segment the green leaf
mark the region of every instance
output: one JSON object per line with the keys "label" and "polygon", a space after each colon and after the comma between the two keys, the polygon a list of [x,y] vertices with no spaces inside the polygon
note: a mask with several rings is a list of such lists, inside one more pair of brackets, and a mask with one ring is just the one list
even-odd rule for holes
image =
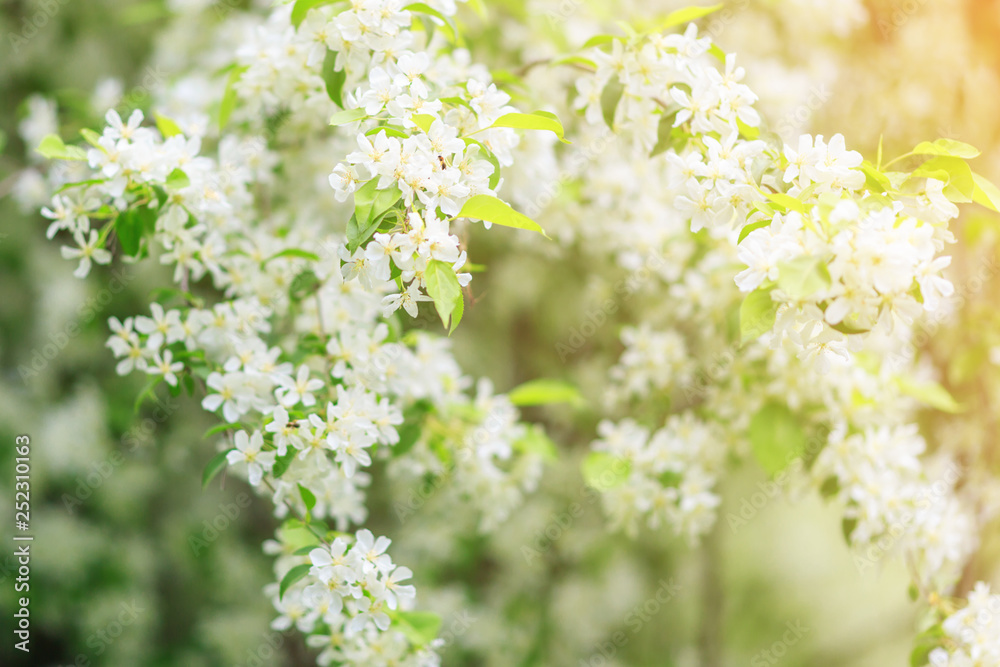
{"label": "green leaf", "polygon": [[227,454],[235,449],[231,448],[215,455],[206,466],[203,472],[202,479],[202,485],[203,489],[207,487],[218,473],[227,465]]}
{"label": "green leaf", "polygon": [[154,390],[159,383],[164,380],[163,376],[156,376],[149,381],[136,397],[133,407],[133,412],[137,415],[144,401],[148,398],[158,401]]}
{"label": "green leaf", "polygon": [[262,262],[263,266],[275,259],[289,257],[304,259],[311,261],[319,261],[319,256],[314,253],[300,249],[294,248],[290,248],[281,251],[270,256]]}
{"label": "green leaf", "polygon": [[974,158],[980,155],[980,151],[971,145],[959,141],[942,138],[932,142],[922,142],[915,147],[912,151],[913,154],[943,156],[968,159]]}
{"label": "green leaf", "polygon": [[[910,656],[910,663],[911,667],[927,667],[929,661],[928,656],[934,648],[945,645],[947,636],[940,622],[936,623],[918,635],[915,640],[914,644],[914,648]],[[919,598],[920,594],[919,588],[911,584],[909,592],[911,600],[915,601]]]}
{"label": "green leaf", "polygon": [[582,462],[582,474],[587,485],[597,490],[602,491],[610,490],[623,484],[627,481],[631,472],[631,462],[623,458],[618,457],[606,452],[591,452]]}
{"label": "green leaf", "polygon": [[524,383],[508,392],[508,398],[515,406],[528,406],[558,403],[572,403],[577,404],[582,403],[583,399],[578,389],[573,385],[567,382],[549,379],[536,379]]}
{"label": "green leaf", "polygon": [[581,51],[592,47],[610,43],[619,38],[608,34],[600,34],[589,38],[581,47]]}
{"label": "green leaf", "polygon": [[397,611],[389,612],[393,627],[403,634],[415,648],[420,648],[434,640],[438,635],[442,622],[441,617],[432,612],[414,611]]}
{"label": "green leaf", "polygon": [[427,133],[435,120],[437,120],[435,116],[427,114],[413,114],[410,118],[423,132]]}
{"label": "green leaf", "polygon": [[571,143],[564,138],[564,129],[557,117],[553,114],[543,111],[536,111],[530,114],[520,113],[512,113],[504,114],[493,123],[489,128],[503,127],[519,129],[552,131],[562,143]]}
{"label": "green leaf", "polygon": [[355,109],[347,109],[334,113],[331,117],[329,123],[330,126],[337,126],[360,120],[367,116],[363,108],[357,108]]}
{"label": "green leaf", "polygon": [[99,142],[101,135],[88,128],[82,128],[79,132],[84,139],[95,148],[104,151],[105,149],[101,146]]}
{"label": "green leaf", "polygon": [[624,92],[624,86],[616,76],[609,80],[602,91],[600,99],[603,118],[608,127],[613,129],[616,109]]}
{"label": "green leaf", "polygon": [[676,471],[668,470],[658,476],[658,481],[663,487],[670,488],[678,488],[684,477],[682,473]]}
{"label": "green leaf", "polygon": [[782,470],[795,459],[800,457],[805,453],[807,445],[806,435],[795,415],[783,404],[769,401],[751,419],[749,427],[749,439],[754,456],[767,473],[772,475]]}
{"label": "green leaf", "polygon": [[312,270],[308,269],[297,275],[293,280],[289,289],[289,293],[292,300],[297,301],[305,298],[315,292],[321,285],[320,281],[316,275]]}
{"label": "green leaf", "polygon": [[990,181],[979,174],[973,173],[974,189],[972,197],[973,201],[994,211],[1000,211],[1000,189]]}
{"label": "green leaf", "polygon": [[411,135],[398,128],[390,125],[379,125],[366,131],[364,136],[370,136],[375,135],[381,132],[385,132],[386,136],[404,139],[409,137]]}
{"label": "green leaf", "polygon": [[312,565],[307,563],[296,566],[290,569],[281,580],[279,587],[279,600],[283,597],[284,593],[293,585],[305,577],[311,569]]}
{"label": "green leaf", "polygon": [[300,483],[297,485],[301,497],[305,505],[307,512],[311,512],[317,503],[315,495]]}
{"label": "green leaf", "polygon": [[758,288],[745,297],[740,307],[740,323],[741,345],[751,341],[772,330],[776,319],[776,314],[780,304],[772,299],[771,289],[762,289]]}
{"label": "green leaf", "polygon": [[406,453],[416,444],[422,432],[427,415],[433,410],[433,404],[426,400],[420,400],[405,409],[403,414],[404,422],[397,429],[399,436],[399,441],[392,448],[392,456],[398,456]]}
{"label": "green leaf", "polygon": [[896,384],[901,393],[914,398],[940,411],[951,413],[961,413],[964,409],[945,388],[937,382],[917,382],[907,377],[897,377]]}
{"label": "green leaf", "polygon": [[951,201],[963,203],[970,202],[975,191],[976,184],[971,170],[967,163],[961,158],[941,156],[932,158],[921,165],[912,173],[912,177],[940,178],[939,172],[946,172],[949,178],[943,192]]}
{"label": "green leaf", "polygon": [[449,337],[454,332],[464,315],[464,299],[460,298],[455,300],[454,305],[454,309],[451,315],[451,324],[448,333]]}
{"label": "green leaf", "polygon": [[688,138],[684,130],[673,126],[676,116],[676,110],[671,113],[664,113],[659,120],[657,128],[657,141],[650,153],[650,158],[658,155],[672,148],[679,152],[686,143]]}
{"label": "green leaf", "polygon": [[404,421],[397,429],[400,440],[392,447],[392,452],[394,456],[399,456],[406,453],[416,444],[423,429],[423,424],[419,422]]}
{"label": "green leaf", "polygon": [[855,326],[859,319],[858,313],[849,313],[842,321],[835,324],[828,324],[831,328],[846,335],[855,335],[865,333],[871,330],[870,327]]}
{"label": "green leaf", "polygon": [[877,193],[888,192],[892,192],[894,189],[891,182],[888,177],[868,161],[864,161],[860,168],[866,176],[866,184],[871,191]]}
{"label": "green leaf", "polygon": [[298,451],[292,448],[289,448],[285,455],[277,457],[271,472],[272,475],[276,480],[285,474],[292,463]]}
{"label": "green leaf", "polygon": [[54,194],[59,194],[67,190],[79,187],[83,187],[103,183],[108,179],[98,178],[100,179],[91,179],[67,183],[56,190]]}
{"label": "green leaf", "polygon": [[696,20],[715,12],[722,8],[724,4],[719,4],[705,7],[695,6],[688,7],[677,10],[669,14],[658,26],[657,31],[661,31]]}
{"label": "green leaf", "polygon": [[176,122],[169,118],[158,113],[154,113],[156,125],[163,137],[168,138],[176,135],[183,134]]}
{"label": "green leaf", "polygon": [[508,204],[495,197],[487,195],[475,195],[466,201],[456,218],[467,217],[487,221],[499,225],[539,232],[548,238],[543,229],[533,220],[511,208]]}
{"label": "green leaf", "polygon": [[778,287],[794,300],[803,300],[807,299],[820,290],[830,288],[832,281],[828,269],[824,260],[817,256],[804,255],[792,260],[778,264],[779,273],[778,282]]}
{"label": "green leaf", "polygon": [[246,70],[248,66],[238,66],[231,69],[228,76],[223,96],[220,104],[219,113],[219,126],[220,132],[224,129],[237,103],[237,96],[235,88],[235,84],[239,81],[242,75]]}
{"label": "green leaf", "polygon": [[535,424],[531,424],[528,428],[526,435],[513,443],[514,450],[525,454],[538,454],[543,460],[550,461],[554,461],[558,459],[557,448],[553,442],[546,434],[542,428]]}
{"label": "green leaf", "polygon": [[173,190],[178,190],[190,186],[190,180],[186,173],[181,168],[174,168],[167,177],[165,183],[166,187]]}
{"label": "green leaf", "polygon": [[713,43],[707,52],[717,58],[720,62],[725,63],[726,59],[726,53],[717,45]]}
{"label": "green leaf", "polygon": [[381,221],[382,217],[398,202],[402,195],[401,190],[394,183],[385,189],[378,189],[379,177],[370,180],[355,192],[355,213],[348,225],[347,231],[348,249],[352,252],[373,235]]}
{"label": "green leaf", "polygon": [[336,69],[337,52],[328,49],[322,65],[321,74],[324,81],[327,93],[331,100],[339,107],[343,108],[343,98],[342,100],[343,88],[347,77],[346,68],[339,70]]}
{"label": "green leaf", "polygon": [[752,223],[745,225],[741,230],[738,239],[738,244],[742,242],[750,233],[758,229],[770,226],[772,220],[768,218],[763,218]]}
{"label": "green leaf", "polygon": [[139,206],[121,212],[114,221],[114,230],[118,238],[124,253],[130,256],[134,256],[138,253],[143,236],[147,233],[151,233],[155,227],[155,222],[157,215],[156,211],[146,206]]}
{"label": "green leaf", "polygon": [[577,55],[571,55],[554,59],[551,64],[554,65],[581,65],[596,70],[598,65],[591,59]]}
{"label": "green leaf", "polygon": [[402,191],[394,184],[384,189],[378,189],[379,178],[373,178],[355,192],[355,210],[359,223],[367,225],[387,211],[402,197]]}
{"label": "green leaf", "polygon": [[442,22],[442,27],[452,43],[458,43],[458,32],[451,18],[443,14],[437,10],[423,3],[412,3],[403,8],[404,11],[410,11],[424,14],[435,18]]}
{"label": "green leaf", "polygon": [[805,205],[797,198],[784,193],[775,193],[765,192],[764,194],[768,200],[782,207],[787,211],[796,211],[800,213],[805,213]]}
{"label": "green leaf", "polygon": [[474,144],[480,148],[480,155],[490,162],[493,166],[493,171],[490,176],[489,181],[489,185],[490,189],[495,189],[498,185],[501,174],[501,168],[498,160],[493,152],[483,144],[473,138],[467,137],[463,139],[467,145]]}
{"label": "green leaf", "polygon": [[846,543],[849,545],[851,544],[851,536],[857,526],[858,520],[855,518],[845,518],[842,519],[842,533]]}
{"label": "green leaf", "polygon": [[244,428],[243,424],[237,422],[233,424],[225,423],[218,424],[210,428],[203,434],[202,439],[206,439],[219,433],[229,430],[234,430]]}
{"label": "green leaf", "polygon": [[48,159],[86,160],[87,153],[84,149],[77,146],[66,145],[58,135],[51,134],[44,137],[35,151]]}
{"label": "green leaf", "polygon": [[296,0],[291,13],[291,21],[296,30],[307,15],[310,10],[321,5],[330,4],[333,0]]}
{"label": "green leaf", "polygon": [[[453,314],[457,315],[456,320],[460,319],[464,305],[462,292],[455,272],[451,265],[438,260],[430,260],[424,274],[428,295],[433,299],[435,307],[444,326],[448,327],[449,320]],[[458,322],[454,321],[449,330],[453,331]]]}

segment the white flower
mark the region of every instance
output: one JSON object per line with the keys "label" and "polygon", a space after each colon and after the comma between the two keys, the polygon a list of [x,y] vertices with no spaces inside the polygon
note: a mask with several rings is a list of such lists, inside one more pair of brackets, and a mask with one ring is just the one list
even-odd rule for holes
{"label": "white flower", "polygon": [[121,118],[116,110],[112,109],[106,113],[105,118],[108,125],[103,135],[113,140],[120,139],[130,140],[134,137],[144,118],[142,111],[136,108],[130,116],[127,124],[123,123]]}
{"label": "white flower", "polygon": [[265,472],[270,471],[274,464],[276,455],[274,451],[262,451],[263,443],[263,436],[259,431],[255,431],[251,437],[245,431],[241,430],[236,432],[234,440],[236,449],[228,453],[226,458],[230,466],[239,463],[246,463],[249,483],[254,487],[259,484]]}
{"label": "white flower", "polygon": [[316,399],[312,392],[320,390],[324,387],[323,381],[317,378],[310,378],[310,369],[304,364],[299,367],[297,374],[294,379],[286,375],[277,377],[280,388],[276,390],[275,395],[279,402],[286,407],[292,407],[300,403],[307,408],[316,404]]}
{"label": "white flower", "polygon": [[405,600],[411,600],[415,598],[416,590],[414,586],[410,585],[400,585],[399,582],[407,580],[412,577],[412,572],[409,568],[400,566],[395,568],[383,582],[386,590],[385,595],[387,606],[391,609],[396,609],[400,599]]}
{"label": "white flower", "polygon": [[147,345],[154,350],[159,349],[165,342],[169,344],[184,339],[184,329],[180,319],[180,313],[176,308],[166,312],[160,304],[154,302],[149,306],[153,317],[139,316],[135,317],[135,326],[138,331],[148,336]]}
{"label": "white flower", "polygon": [[98,247],[98,230],[90,230],[89,239],[85,239],[82,231],[76,230],[73,234],[75,241],[80,248],[72,248],[68,246],[61,246],[61,252],[63,259],[71,259],[80,258],[80,262],[77,268],[72,274],[78,278],[83,278],[87,276],[91,267],[91,261],[101,264],[110,264],[112,257],[111,253],[102,247]]}
{"label": "white flower", "polygon": [[424,301],[433,301],[430,297],[420,292],[418,281],[412,281],[403,292],[384,296],[382,302],[382,310],[383,316],[388,317],[401,307],[412,317],[418,316],[418,307],[417,302]]}
{"label": "white flower", "polygon": [[275,419],[265,427],[265,431],[273,433],[274,442],[278,456],[283,456],[286,454],[288,445],[290,444],[299,449],[302,445],[301,440],[298,434],[298,427],[294,422],[290,422],[288,413],[284,407],[279,406],[274,409],[272,415]]}
{"label": "white flower", "polygon": [[222,405],[224,418],[230,423],[236,422],[243,414],[249,410],[252,393],[249,389],[245,375],[239,372],[222,374],[213,371],[208,377],[206,383],[208,387],[218,393],[209,393],[202,401],[202,408],[214,413]]}
{"label": "white flower", "polygon": [[154,353],[152,363],[146,367],[146,372],[152,375],[162,375],[167,383],[172,386],[177,386],[177,380],[176,373],[182,371],[184,367],[182,362],[176,362],[172,363],[172,352],[169,350],[164,350],[162,355],[158,352]]}

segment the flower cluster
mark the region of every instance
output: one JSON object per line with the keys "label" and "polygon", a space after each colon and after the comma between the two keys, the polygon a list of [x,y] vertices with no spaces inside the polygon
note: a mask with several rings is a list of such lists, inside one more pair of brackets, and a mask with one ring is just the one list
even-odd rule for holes
{"label": "flower cluster", "polygon": [[846,508],[844,518],[850,541],[856,548],[855,561],[862,573],[875,565],[884,555],[903,556],[920,583],[932,589],[945,587],[959,576],[962,565],[977,546],[974,518],[956,497],[954,487],[960,476],[954,463],[948,464],[937,481],[929,478],[919,457],[927,447],[914,424],[894,427],[871,427],[860,433],[848,434],[846,426],[842,425],[832,431],[826,448],[820,453],[812,472]]}
{"label": "flower cluster", "polygon": [[[628,418],[617,427],[606,421],[585,467],[610,454],[630,461],[629,483],[602,490],[613,525],[632,529],[654,507],[669,507],[656,517],[695,538],[714,523],[711,488],[727,447],[739,458],[750,454],[767,460],[769,450],[809,466],[818,450],[808,451],[807,432],[835,426],[810,477],[819,491],[842,499],[851,542],[870,560],[889,552],[905,556],[917,582],[934,590],[949,589],[975,545],[976,520],[950,483],[932,483],[920,457],[926,447],[913,422],[916,405],[909,403],[878,420],[870,415],[868,399],[899,405],[902,390],[918,395],[914,355],[901,354],[921,316],[938,309],[954,288],[941,274],[951,261],[939,253],[954,239],[946,224],[959,214],[954,201],[969,201],[978,185],[964,161],[978,153],[970,146],[946,140],[925,144],[888,163],[870,164],[841,137],[802,136],[794,149],[757,128],[761,120],[751,107],[757,97],[740,82],[744,75],[731,56],[720,57],[724,71],[712,60],[717,50],[691,26],[683,35],[634,34],[593,50],[596,74],[577,80],[578,104],[590,126],[608,123],[631,144],[606,156],[583,188],[590,204],[622,222],[605,235],[578,222],[581,236],[594,238],[595,252],[612,251],[620,267],[632,270],[651,252],[674,261],[653,272],[641,321],[621,332],[625,350],[611,373],[618,393],[651,404],[667,402],[673,420],[705,415],[720,432],[711,438],[690,429],[676,448]],[[794,442],[767,435],[762,419],[776,415],[789,422]],[[857,354],[879,354],[892,349],[892,368],[858,364]],[[722,334],[739,310],[737,341]],[[664,284],[674,302],[656,302],[656,284]],[[689,514],[681,511],[687,481],[692,485]],[[661,461],[666,451],[684,463],[667,469]],[[629,160],[646,159],[652,168],[635,170]],[[897,446],[910,453],[901,459],[894,453]]]}
{"label": "flower cluster", "polygon": [[[990,200],[991,187],[965,164],[976,152],[958,141],[923,144],[896,160],[867,162],[839,136],[801,136],[794,148],[767,132],[742,68],[691,25],[680,34],[628,30],[626,39],[599,36],[582,53],[553,63],[589,71],[569,82],[532,65],[523,72],[545,78],[541,105],[581,111],[576,146],[554,150],[542,141],[522,141],[515,128],[564,132],[551,112],[520,113],[468,51],[453,45],[452,0],[405,5],[398,0],[356,0],[350,3],[285,2],[262,17],[237,12],[220,23],[216,42],[156,98],[172,116],[107,113],[102,134],[84,130],[88,151],[45,136],[41,151],[73,165],[51,178],[48,237],[72,237],[62,251],[83,278],[97,265],[152,256],[173,269],[173,281],[144,314],[110,321],[109,346],[122,376],[137,371],[175,392],[187,391],[221,419],[206,480],[225,467],[272,500],[282,527],[265,548],[275,556],[275,582],[266,588],[279,615],[272,627],[304,631],[321,664],[435,665],[434,622],[416,611],[410,570],[392,563],[389,538],[360,529],[368,518],[367,491],[382,460],[402,523],[433,495],[441,506],[467,509],[481,531],[496,530],[537,486],[553,448],[539,428],[523,424],[512,400],[462,373],[445,338],[413,328],[422,303],[433,303],[445,324],[457,325],[472,278],[466,220],[535,228],[499,197],[505,178],[524,183],[508,199],[540,208],[538,193],[559,173],[550,220],[566,244],[580,239],[597,291],[625,270],[631,274],[612,289],[639,319],[619,332],[624,351],[610,370],[609,410],[636,410],[601,422],[583,467],[615,529],[670,528],[693,543],[716,525],[724,465],[754,456],[770,474],[796,463],[792,484],[810,488],[843,506],[845,534],[863,571],[887,553],[901,555],[927,598],[951,588],[976,545],[976,501],[944,454],[935,458],[916,425],[919,401],[951,410],[954,402],[921,364],[911,340],[924,314],[941,310],[954,288],[943,274],[957,202]],[[981,588],[944,625],[950,641],[930,654],[934,666],[997,661],[978,619],[996,597]],[[44,135],[55,122],[47,105],[35,102],[24,135]],[[945,478],[934,482],[934,463],[944,462]]]}
{"label": "flower cluster", "polygon": [[929,654],[928,663],[930,667],[963,667],[977,665],[1000,664],[1000,619],[1000,595],[991,593],[990,585],[979,582],[968,595],[967,605],[948,616],[941,625],[947,646],[934,648]]}
{"label": "flower cluster", "polygon": [[[368,530],[359,530],[353,535],[339,535],[327,544],[310,550],[307,556],[281,555],[275,569],[284,577],[297,569],[304,574],[282,592],[274,584],[268,590],[280,615],[271,623],[274,630],[285,630],[294,627],[308,635],[308,645],[320,650],[317,663],[324,666],[332,664],[394,664],[422,667],[438,664],[436,657],[428,648],[411,653],[401,635],[385,632],[391,625],[390,615],[412,609],[416,591],[408,582],[413,573],[409,568],[396,565],[386,551],[392,541],[385,537],[376,537]],[[281,549],[279,544],[271,544],[270,549]]]}
{"label": "flower cluster", "polygon": [[[112,248],[133,259],[152,255],[174,269],[174,283],[145,315],[110,320],[109,347],[118,360],[117,373],[143,372],[172,391],[202,395],[201,407],[222,417],[220,451],[206,475],[226,466],[272,500],[283,526],[271,551],[286,554],[274,564],[282,588],[274,595],[280,625],[293,623],[307,634],[310,646],[324,647],[319,663],[431,665],[438,660],[429,646],[435,631],[432,623],[415,635],[408,614],[415,594],[406,568],[395,568],[385,551],[390,541],[361,529],[350,544],[341,532],[365,523],[372,462],[381,457],[413,484],[436,475],[448,490],[480,507],[484,531],[503,521],[539,480],[547,438],[519,422],[519,412],[487,383],[469,397],[470,379],[462,374],[445,339],[416,330],[405,332],[393,312],[400,307],[416,317],[417,303],[433,297],[432,280],[453,284],[452,311],[472,275],[458,272],[467,258],[453,225],[464,203],[477,194],[495,200],[500,164],[511,165],[518,135],[511,127],[490,127],[501,115],[514,110],[483,69],[461,54],[439,54],[441,38],[429,42],[409,29],[413,16],[391,1],[356,3],[345,12],[327,4],[312,9],[295,24],[292,5],[277,6],[257,28],[228,71],[233,131],[214,138],[205,120],[217,101],[172,93],[166,101],[178,119],[157,115],[155,130],[137,110],[125,121],[112,109],[101,134],[84,130],[89,152],[48,137],[41,145],[50,156],[87,164],[43,212],[51,221],[49,237],[65,230],[77,241],[62,254],[80,261],[76,276],[115,259]],[[348,130],[295,149],[280,146],[276,130],[258,119],[283,115],[320,136],[339,105],[353,116]],[[282,193],[297,188],[295,167],[321,158],[338,165],[324,189],[283,205]],[[353,196],[354,211],[335,225],[315,211]],[[366,81],[351,95],[335,89],[321,75],[331,69],[344,82]],[[311,568],[307,576],[296,552],[310,546]],[[307,211],[312,222],[292,224]]]}
{"label": "flower cluster", "polygon": [[722,500],[713,490],[723,467],[725,448],[711,426],[689,412],[681,415],[671,415],[663,427],[651,434],[632,420],[625,420],[619,423],[604,421],[597,427],[600,438],[593,444],[593,449],[610,457],[613,462],[624,462],[627,473],[618,477],[603,495],[603,504],[615,528],[624,527],[632,536],[638,532],[640,519],[652,530],[666,524],[693,542],[715,524],[716,509]]}

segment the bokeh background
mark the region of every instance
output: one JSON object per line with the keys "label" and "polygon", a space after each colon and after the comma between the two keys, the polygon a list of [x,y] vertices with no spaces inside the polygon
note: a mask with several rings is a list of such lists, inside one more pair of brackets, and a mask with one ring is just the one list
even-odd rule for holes
{"label": "bokeh background", "polygon": [[[214,423],[193,400],[181,397],[133,409],[143,378],[116,376],[106,342],[106,319],[144,312],[153,288],[165,281],[156,264],[122,265],[78,281],[45,234],[41,159],[30,150],[49,131],[69,137],[81,126],[96,126],[105,109],[149,108],[153,88],[172,74],[171,43],[186,30],[253,7],[238,0],[2,0],[0,7],[0,384],[0,492],[12,499],[13,457],[8,447],[19,432],[32,436],[32,653],[29,659],[13,650],[9,632],[0,644],[0,664],[149,666],[308,665],[315,659],[298,636],[269,630],[273,610],[260,589],[271,579],[271,559],[261,547],[276,525],[268,506],[237,479],[201,490],[201,471],[213,452],[203,433]],[[619,323],[609,323],[565,361],[555,351],[608,286],[591,280],[591,261],[565,247],[532,248],[506,236],[478,235],[474,262],[488,264],[481,302],[470,310],[454,341],[466,371],[491,378],[501,391],[534,377],[571,377],[590,400],[589,407],[534,409],[525,417],[545,423],[561,450],[561,461],[547,471],[541,490],[497,533],[480,537],[458,507],[448,534],[428,510],[400,520],[382,483],[372,485],[372,528],[394,537],[394,559],[417,571],[421,604],[444,614],[445,665],[814,665],[854,667],[906,665],[919,609],[906,596],[906,572],[894,561],[860,573],[840,536],[838,512],[811,496],[769,500],[746,525],[732,528],[723,520],[704,545],[693,548],[667,531],[632,537],[607,532],[599,506],[580,479],[579,463],[599,417],[603,375],[619,353],[618,328],[641,303],[623,303]],[[737,51],[766,119],[787,140],[803,132],[846,135],[849,146],[873,156],[881,137],[888,156],[924,140],[947,136],[981,148],[977,171],[1000,178],[1000,3],[987,0],[735,0],[701,24],[726,51]],[[925,432],[948,431],[965,463],[991,465],[1000,414],[998,280],[993,274],[926,344],[952,391],[970,410],[958,417],[928,416]],[[498,70],[513,70],[543,54],[530,38],[538,31],[555,32],[570,46],[623,20],[662,15],[687,3],[661,1],[505,0],[489,3],[490,22],[461,13],[475,57]],[[997,257],[997,221],[984,213],[962,217],[952,279]],[[764,475],[751,468],[726,482],[723,518],[758,490]],[[989,530],[966,578],[996,581],[998,539]],[[11,547],[0,552],[0,615],[6,628],[14,606]],[[583,508],[554,542],[544,534],[575,503]],[[662,587],[672,591],[654,613],[638,613]],[[800,629],[772,663],[769,653],[791,627]],[[0,538],[9,546],[13,512],[4,510]],[[541,558],[525,558],[522,546],[544,544]],[[617,631],[628,637],[621,646],[609,642]]]}

